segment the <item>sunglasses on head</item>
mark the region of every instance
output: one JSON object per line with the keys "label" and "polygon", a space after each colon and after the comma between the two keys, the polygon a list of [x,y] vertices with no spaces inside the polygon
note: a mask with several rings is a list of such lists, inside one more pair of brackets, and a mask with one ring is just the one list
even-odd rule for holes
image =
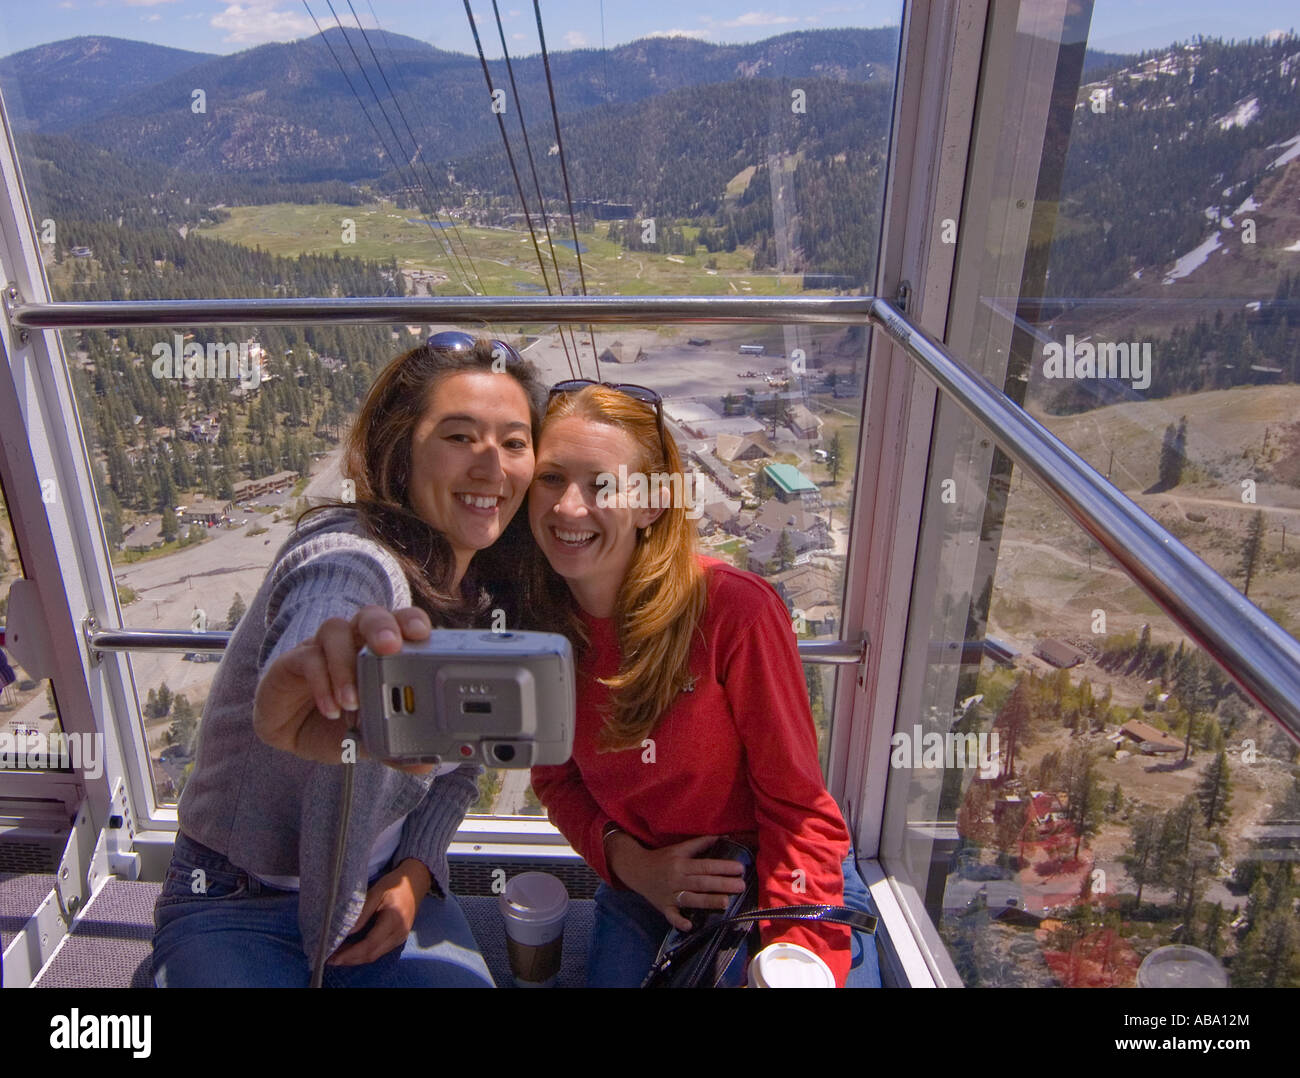
{"label": "sunglasses on head", "polygon": [[587,387],[599,385],[613,390],[650,406],[655,410],[657,427],[665,462],[668,458],[663,413],[662,397],[655,391],[647,387],[633,384],[620,384],[584,379],[576,379],[559,382],[550,389],[548,401],[561,394],[579,391]]}
{"label": "sunglasses on head", "polygon": [[[465,353],[472,352],[478,340],[470,334],[462,331],[443,331],[427,337],[426,346],[434,350],[455,353]],[[493,339],[488,342],[492,347],[494,355],[499,347],[504,353],[508,362],[523,362],[522,358],[514,348],[505,342],[497,339]]]}

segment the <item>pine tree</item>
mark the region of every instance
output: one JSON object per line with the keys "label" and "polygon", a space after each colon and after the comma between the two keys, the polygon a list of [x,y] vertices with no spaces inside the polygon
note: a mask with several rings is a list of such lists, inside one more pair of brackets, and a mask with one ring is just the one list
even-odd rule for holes
{"label": "pine tree", "polygon": [[827,454],[826,466],[831,475],[832,484],[837,482],[840,471],[843,465],[843,446],[840,432],[837,428],[832,434],[826,450]]}
{"label": "pine tree", "polygon": [[1163,860],[1161,843],[1162,821],[1154,809],[1144,806],[1130,825],[1130,843],[1128,849],[1121,857],[1133,882],[1137,884],[1136,905],[1140,903],[1143,887],[1149,883],[1158,883],[1163,876]]}
{"label": "pine tree", "polygon": [[1065,786],[1067,797],[1066,816],[1073,826],[1076,840],[1073,857],[1077,860],[1082,842],[1096,834],[1100,827],[1104,798],[1097,779],[1093,754],[1086,746],[1077,744],[1072,746],[1065,762]]}
{"label": "pine tree", "polygon": [[188,749],[191,744],[198,725],[198,719],[193,707],[185,696],[182,694],[175,697],[172,706],[172,723],[169,728],[168,735],[172,742]]}
{"label": "pine tree", "polygon": [[1029,744],[1029,727],[1033,716],[1029,682],[1025,675],[1021,675],[1006,702],[1000,710],[994,722],[994,728],[1000,731],[999,742],[1003,749],[1005,764],[1001,777],[1004,782],[1015,777],[1016,752],[1021,742]]}
{"label": "pine tree", "polygon": [[1243,595],[1248,597],[1250,587],[1254,577],[1262,549],[1264,529],[1264,520],[1262,510],[1257,510],[1249,525],[1240,570],[1244,577]]}
{"label": "pine tree", "polygon": [[1232,790],[1226,754],[1224,751],[1219,751],[1202,776],[1195,793],[1205,819],[1206,827],[1212,829],[1226,824],[1231,814],[1229,805]]}
{"label": "pine tree", "polygon": [[795,558],[795,550],[787,529],[783,528],[776,547],[775,553],[778,564],[778,571],[783,571],[793,567]]}
{"label": "pine tree", "polygon": [[1165,429],[1159,458],[1157,490],[1167,490],[1177,486],[1180,481],[1185,461],[1185,448],[1187,420],[1184,415],[1178,425],[1170,424]]}
{"label": "pine tree", "polygon": [[241,594],[237,592],[234,597],[227,614],[227,629],[233,631],[237,626],[242,617],[246,611],[246,606],[242,598]]}

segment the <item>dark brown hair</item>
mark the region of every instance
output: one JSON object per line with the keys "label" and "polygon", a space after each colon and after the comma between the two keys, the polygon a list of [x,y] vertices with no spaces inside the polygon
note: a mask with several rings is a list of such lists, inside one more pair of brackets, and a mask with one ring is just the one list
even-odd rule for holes
{"label": "dark brown hair", "polygon": [[355,510],[364,528],[395,555],[410,583],[413,604],[427,611],[435,626],[465,626],[494,605],[506,610],[507,623],[516,626],[521,602],[513,583],[519,564],[536,550],[522,505],[495,544],[475,555],[457,596],[450,590],[456,562],[445,536],[414,512],[409,494],[413,432],[427,410],[434,387],[447,376],[467,372],[505,373],[523,389],[529,408],[532,439],[535,447],[546,400],[546,388],[535,365],[525,360],[510,360],[503,368],[491,342],[479,338],[472,350],[454,352],[420,346],[396,358],[379,372],[347,437],[342,474],[355,482],[355,503],[333,501],[310,508],[308,513],[339,506]]}

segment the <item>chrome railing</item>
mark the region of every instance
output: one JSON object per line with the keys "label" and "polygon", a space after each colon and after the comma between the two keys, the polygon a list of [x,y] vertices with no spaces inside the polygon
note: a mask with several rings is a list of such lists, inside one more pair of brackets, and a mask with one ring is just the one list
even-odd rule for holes
{"label": "chrome railing", "polygon": [[1059,506],[1107,551],[1133,580],[1234,678],[1248,695],[1300,740],[1300,644],[987,379],[970,369],[907,320],[890,303],[875,297],[518,297],[195,300],[28,304],[9,291],[4,302],[10,322],[19,330],[137,326],[206,326],[263,324],[368,323],[643,323],[876,324],[928,375],[997,441],[1006,454],[1040,483]]}
{"label": "chrome railing", "polygon": [[[190,632],[179,630],[105,629],[87,628],[86,639],[90,650],[95,653],[120,652],[203,652],[207,653],[224,652],[233,633],[223,631]],[[867,649],[866,638],[864,634],[856,643],[851,640],[830,641],[800,640],[798,644],[801,661],[810,664],[855,665],[865,661]]]}

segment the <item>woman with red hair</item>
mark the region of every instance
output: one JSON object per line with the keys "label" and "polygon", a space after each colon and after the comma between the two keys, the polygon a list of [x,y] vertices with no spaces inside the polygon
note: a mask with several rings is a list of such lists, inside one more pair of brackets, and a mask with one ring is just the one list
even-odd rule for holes
{"label": "woman with red hair", "polygon": [[[804,678],[787,609],[773,588],[759,577],[697,554],[681,456],[664,427],[659,395],[643,387],[571,382],[554,387],[537,450],[537,467],[529,498],[529,525],[553,572],[541,586],[550,599],[542,609],[576,644],[579,696],[573,757],[564,765],[532,769],[533,788],[558,828],[601,878],[588,971],[588,986],[639,986],[667,933],[692,925],[684,911],[722,909],[742,889],[740,861],[702,856],[720,835],[755,847],[760,906],[845,903],[869,910],[869,897],[853,865],[847,828],[822,778]],[[809,948],[826,963],[839,986],[880,984],[875,952],[843,927],[774,922],[763,930],[764,945],[779,939]],[[744,952],[728,972],[728,983],[740,983]]]}

